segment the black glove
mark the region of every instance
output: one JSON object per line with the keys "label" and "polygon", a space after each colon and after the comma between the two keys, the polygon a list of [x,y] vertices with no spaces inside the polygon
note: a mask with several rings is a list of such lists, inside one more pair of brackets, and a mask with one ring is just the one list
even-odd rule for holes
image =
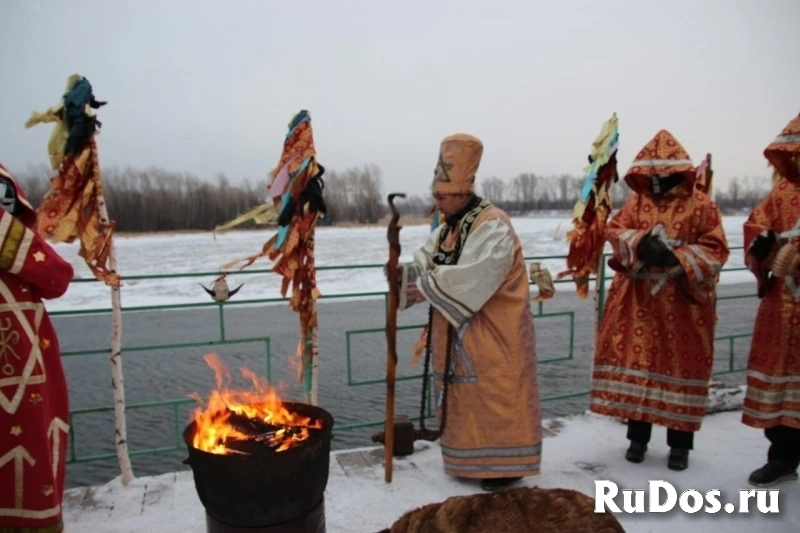
{"label": "black glove", "polygon": [[762,261],[767,258],[777,242],[777,236],[775,230],[769,230],[766,236],[760,235],[754,240],[750,250],[752,254],[758,261]]}
{"label": "black glove", "polygon": [[638,248],[637,253],[638,258],[648,266],[652,266],[666,268],[678,266],[680,263],[671,249],[660,239],[652,235],[647,235],[641,242]]}

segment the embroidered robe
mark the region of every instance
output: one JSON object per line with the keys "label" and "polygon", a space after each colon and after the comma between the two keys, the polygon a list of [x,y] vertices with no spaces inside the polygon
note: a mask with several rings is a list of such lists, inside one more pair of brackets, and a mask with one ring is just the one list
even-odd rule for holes
{"label": "embroidered robe", "polygon": [[[718,208],[704,193],[695,190],[696,171],[684,149],[668,131],[661,130],[638,154],[624,180],[637,193],[632,195],[606,226],[606,238],[614,250],[609,265],[617,272],[611,284],[598,333],[592,378],[590,410],[601,414],[656,424],[680,431],[698,431],[707,409],[708,388],[714,360],[715,296],[717,276],[730,255]],[[648,234],[656,237],[671,249],[681,266],[672,270],[644,264],[638,257],[639,245]]]}
{"label": "embroidered robe", "polygon": [[[534,329],[527,272],[519,239],[505,212],[484,201],[460,219],[452,230],[447,224],[435,228],[424,247],[416,252],[412,263],[403,265],[400,309],[408,308],[404,290],[414,282],[434,310],[431,338],[437,417],[441,421],[446,402],[446,425],[440,440],[445,472],[453,476],[473,478],[519,477],[537,475],[540,469],[542,438]],[[446,397],[443,397],[448,325],[455,327]],[[453,261],[453,249],[460,238],[461,254]]]}
{"label": "embroidered robe", "polygon": [[790,242],[800,247],[800,183],[783,179],[776,184],[768,195],[753,211],[744,225],[746,267],[756,275],[761,300],[755,322],[748,362],[747,377],[747,387],[742,420],[747,425],[758,428],[768,428],[782,425],[800,429],[800,276],[774,277],[766,267],[765,262],[757,260],[750,251],[755,238],[771,229],[778,234],[780,241],[774,245],[771,257],[780,245]]}
{"label": "embroidered robe", "polygon": [[[68,396],[65,376],[61,365],[58,339],[41,300],[62,296],[73,276],[73,268],[35,233],[35,213],[15,184],[18,200],[22,205],[19,218],[0,208],[0,533],[23,531],[27,533],[57,533],[63,530],[61,504],[64,487],[66,452],[69,434]],[[0,174],[13,183],[11,176],[0,165]]]}

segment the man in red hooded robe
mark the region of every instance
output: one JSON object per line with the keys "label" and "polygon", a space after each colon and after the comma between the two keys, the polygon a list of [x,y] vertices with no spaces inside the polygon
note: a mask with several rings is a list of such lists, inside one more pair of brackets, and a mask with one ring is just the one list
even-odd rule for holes
{"label": "man in red hooded robe", "polygon": [[709,381],[713,363],[715,314],[714,305],[716,278],[730,253],[717,207],[707,196],[694,188],[695,169],[686,151],[669,132],[662,130],[639,152],[624,179],[634,193],[606,226],[606,238],[613,248],[613,257],[608,263],[616,272],[609,292],[598,335],[592,380],[591,411],[628,420],[628,438],[631,442],[625,458],[634,463],[643,462],[653,424],[665,426],[670,453],[668,467],[675,470],[686,470],[694,436],[706,412]]}
{"label": "man in red hooded robe", "polygon": [[745,263],[757,278],[759,296],[761,300],[756,319],[748,362],[746,395],[742,420],[744,424],[764,430],[766,438],[770,441],[767,464],[751,473],[748,481],[755,486],[771,486],[785,480],[796,480],[800,456],[800,272],[795,268],[788,271],[785,276],[777,276],[773,271],[774,262],[781,249],[795,256],[800,248],[800,116],[794,118],[775,140],[766,149],[764,154],[781,177],[764,200],[754,209],[744,225]]}
{"label": "man in red hooded robe", "polygon": [[66,450],[69,430],[68,395],[65,376],[61,365],[58,341],[41,299],[57,298],[64,294],[73,276],[73,267],[62,258],[35,232],[36,214],[21,189],[6,169],[0,164],[0,312],[0,533],[57,533],[63,531],[61,502],[64,488]]}

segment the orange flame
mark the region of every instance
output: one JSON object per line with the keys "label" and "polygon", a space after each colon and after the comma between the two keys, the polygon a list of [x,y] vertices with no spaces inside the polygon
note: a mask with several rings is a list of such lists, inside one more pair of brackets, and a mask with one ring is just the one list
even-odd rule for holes
{"label": "orange flame", "polygon": [[[194,409],[192,416],[197,425],[192,443],[193,447],[207,452],[225,455],[237,453],[226,445],[232,440],[257,439],[273,448],[277,452],[289,449],[308,439],[310,435],[309,429],[322,429],[322,421],[313,419],[294,413],[287,409],[273,387],[266,381],[247,368],[240,368],[242,376],[252,382],[254,390],[233,390],[228,387],[232,374],[216,354],[207,354],[204,358],[206,362],[214,371],[217,389],[212,391],[205,406]],[[247,434],[231,424],[230,419],[233,414],[239,415],[274,426],[280,426],[277,430],[260,435]],[[202,404],[202,399],[195,393],[190,396]]]}

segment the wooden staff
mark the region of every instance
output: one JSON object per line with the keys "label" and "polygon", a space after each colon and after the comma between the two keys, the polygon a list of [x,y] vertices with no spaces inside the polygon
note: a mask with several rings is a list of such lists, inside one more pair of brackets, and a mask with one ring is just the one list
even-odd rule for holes
{"label": "wooden staff", "polygon": [[391,219],[388,225],[387,236],[389,244],[389,260],[387,264],[388,294],[388,306],[386,322],[387,356],[387,371],[386,382],[387,386],[385,432],[385,482],[392,483],[392,463],[394,443],[394,414],[395,392],[395,372],[398,359],[396,351],[397,319],[400,283],[398,276],[398,266],[401,249],[399,234],[401,227],[398,223],[401,215],[393,203],[395,197],[405,198],[405,193],[390,193],[388,197],[388,203],[392,213]]}

